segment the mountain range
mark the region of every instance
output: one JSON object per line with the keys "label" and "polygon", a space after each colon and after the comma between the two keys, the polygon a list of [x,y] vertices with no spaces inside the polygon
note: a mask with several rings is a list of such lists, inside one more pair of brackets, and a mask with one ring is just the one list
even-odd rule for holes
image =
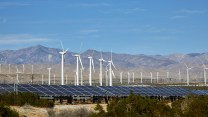
{"label": "mountain range", "polygon": [[[150,55],[140,54],[136,55],[128,54],[124,54],[112,53],[112,56],[114,63],[117,68],[130,69],[145,69],[143,68],[150,69],[177,69],[186,64],[189,66],[200,66],[204,64],[208,64],[208,52],[203,52],[205,53],[199,53],[181,54],[159,55]],[[3,64],[59,64],[61,60],[61,57],[59,53],[62,50],[55,48],[49,48],[41,45],[37,45],[37,46],[30,47],[17,50],[4,50],[0,51],[0,63]],[[92,50],[90,49],[81,53],[81,58],[84,66],[87,67],[89,63],[89,59],[87,57],[90,55],[92,55],[94,59],[95,68],[99,66],[99,62],[98,60],[101,56],[101,52],[96,50]],[[76,59],[72,55],[76,54],[76,52],[72,52],[68,51],[65,56],[65,64],[74,65],[76,64]],[[102,56],[106,61],[110,60],[111,52],[102,52]]]}

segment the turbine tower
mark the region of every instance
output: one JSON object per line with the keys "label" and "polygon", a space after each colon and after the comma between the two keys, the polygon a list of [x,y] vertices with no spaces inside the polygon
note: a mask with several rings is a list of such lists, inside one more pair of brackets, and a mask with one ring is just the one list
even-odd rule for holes
{"label": "turbine tower", "polygon": [[102,81],[103,77],[102,72],[103,62],[107,62],[103,59],[102,55],[102,51],[101,53],[101,58],[99,60],[100,64],[100,68],[99,79],[100,86],[102,86]]}
{"label": "turbine tower", "polygon": [[123,72],[120,72],[120,82],[122,85],[122,76]]}
{"label": "turbine tower", "polygon": [[135,79],[134,78],[134,71],[132,74],[132,80],[133,84]]}
{"label": "turbine tower", "polygon": [[115,70],[116,68],[113,62],[112,57],[112,50],[111,52],[111,60],[107,62],[110,63],[106,66],[109,66],[109,71],[108,69],[109,75],[109,86],[112,86],[112,75],[115,77],[114,73],[112,69],[112,65],[113,66]]}
{"label": "turbine tower", "polygon": [[142,72],[140,72],[141,76],[141,80],[140,82],[142,85],[143,81],[143,76]]}
{"label": "turbine tower", "polygon": [[61,54],[61,85],[64,85],[64,56],[68,50],[67,48],[65,51],[62,43],[61,41],[62,51],[58,53]]}
{"label": "turbine tower", "polygon": [[179,68],[179,74],[178,72],[179,79],[180,84],[181,82],[181,72]]}
{"label": "turbine tower", "polygon": [[203,63],[203,65],[204,69],[203,67],[204,71],[204,83],[206,86],[207,83],[206,74],[207,76],[206,71],[208,69]]}
{"label": "turbine tower", "polygon": [[151,71],[150,73],[151,81],[151,85],[153,82],[153,76]]}
{"label": "turbine tower", "polygon": [[81,64],[81,68],[84,69],[82,63],[81,59],[80,54],[76,54],[72,56],[76,57],[77,61],[77,65],[76,74],[76,82],[75,80],[77,87],[79,84],[79,69],[80,71],[79,66],[79,62]]}
{"label": "turbine tower", "polygon": [[19,73],[22,73],[20,72],[19,72],[18,67],[16,67],[17,71],[16,72],[16,76],[17,84],[19,84]]}
{"label": "turbine tower", "polygon": [[48,85],[50,85],[50,76],[51,68],[48,68],[49,76],[48,74],[49,82],[48,80]]}
{"label": "turbine tower", "polygon": [[187,85],[189,85],[189,70],[190,70],[194,67],[190,67],[190,69],[185,63],[185,65],[187,69],[186,68],[187,72]]}
{"label": "turbine tower", "polygon": [[127,76],[128,80],[128,84],[130,84],[130,73],[128,71]]}
{"label": "turbine tower", "polygon": [[95,71],[94,66],[93,57],[91,56],[87,57],[89,58],[89,85],[92,86],[92,66],[93,68],[94,73]]}

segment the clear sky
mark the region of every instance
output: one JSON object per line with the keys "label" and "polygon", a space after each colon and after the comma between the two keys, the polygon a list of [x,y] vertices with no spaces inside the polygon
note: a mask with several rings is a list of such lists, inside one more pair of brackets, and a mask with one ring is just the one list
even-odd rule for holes
{"label": "clear sky", "polygon": [[36,45],[40,44],[48,47],[61,48],[60,44],[60,40],[62,40],[64,47],[74,52],[80,51],[80,46],[82,42],[83,44],[81,51],[92,49],[107,51],[113,50],[113,52],[135,54],[146,54],[151,55],[160,54],[165,55],[175,53],[183,53],[208,52],[208,0],[0,0],[0,50],[11,49],[17,49]]}

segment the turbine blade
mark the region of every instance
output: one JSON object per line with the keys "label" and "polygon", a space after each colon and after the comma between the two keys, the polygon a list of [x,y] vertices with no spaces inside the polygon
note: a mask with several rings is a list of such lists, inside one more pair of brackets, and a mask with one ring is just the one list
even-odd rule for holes
{"label": "turbine blade", "polygon": [[92,58],[92,63],[94,73],[95,71],[94,66],[94,62]]}
{"label": "turbine blade", "polygon": [[185,63],[184,63],[187,68],[188,68],[187,64]]}
{"label": "turbine blade", "polygon": [[65,54],[69,49],[68,47],[65,51]]}
{"label": "turbine blade", "polygon": [[108,71],[108,68],[107,67],[108,67],[110,63],[107,65],[106,64],[106,71]]}
{"label": "turbine blade", "polygon": [[79,55],[79,59],[82,69],[84,69],[81,58]]}
{"label": "turbine blade", "polygon": [[114,61],[111,62],[115,70],[117,70],[113,62]]}
{"label": "turbine blade", "polygon": [[61,46],[63,51],[64,51],[64,48],[61,40],[60,39]]}
{"label": "turbine blade", "polygon": [[114,78],[116,78],[114,73],[112,69],[112,74]]}

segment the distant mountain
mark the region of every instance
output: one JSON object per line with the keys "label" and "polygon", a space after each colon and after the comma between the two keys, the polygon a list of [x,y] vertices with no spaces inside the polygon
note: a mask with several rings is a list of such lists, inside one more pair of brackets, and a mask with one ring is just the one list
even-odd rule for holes
{"label": "distant mountain", "polygon": [[[193,65],[194,64],[202,65],[203,64],[208,64],[207,57],[208,59],[208,53],[193,53],[185,55],[181,54],[172,54],[167,56],[157,55],[150,55],[152,56],[141,54],[140,55],[122,54],[112,53],[114,64],[115,64],[117,68],[130,68],[128,69],[137,68],[142,68],[163,69],[161,68],[166,69],[170,67],[175,67],[179,64],[184,63]],[[17,50],[5,50],[0,52],[0,63],[3,64],[56,64],[60,63],[61,59],[61,56],[59,55],[60,49],[52,48],[48,48],[41,45],[37,45],[37,46],[30,47]],[[93,55],[94,59],[95,66],[99,67],[99,63],[98,59],[100,58],[101,54],[99,51],[95,50],[88,50],[80,54],[84,65],[84,66],[88,66],[89,61],[87,57],[90,55]],[[68,64],[72,64],[72,65],[76,63],[76,59],[72,56],[75,52],[67,52],[66,56],[65,57],[65,63]],[[110,52],[102,52],[102,55],[105,60],[109,60],[110,58]]]}

